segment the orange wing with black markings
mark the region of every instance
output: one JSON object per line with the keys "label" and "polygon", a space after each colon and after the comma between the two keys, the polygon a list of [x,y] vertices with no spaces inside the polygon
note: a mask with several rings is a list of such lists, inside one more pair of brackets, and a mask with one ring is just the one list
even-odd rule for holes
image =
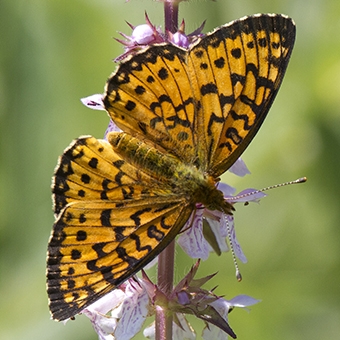
{"label": "orange wing with black markings", "polygon": [[194,44],[187,50],[169,44],[153,46],[125,61],[112,76],[107,83],[104,104],[114,122],[125,131],[137,136],[154,144],[179,157],[183,162],[194,163],[201,169],[216,177],[225,172],[243,152],[257,132],[267,114],[281,84],[295,40],[295,26],[292,20],[282,15],[258,15],[237,20],[219,28]]}
{"label": "orange wing with black markings", "polygon": [[191,214],[193,207],[183,196],[173,194],[168,186],[123,160],[107,141],[99,141],[92,137],[84,137],[73,142],[60,159],[53,185],[55,208],[57,217],[49,243],[47,269],[48,291],[53,318],[63,320],[75,314],[114,288],[141,269],[174,239]]}

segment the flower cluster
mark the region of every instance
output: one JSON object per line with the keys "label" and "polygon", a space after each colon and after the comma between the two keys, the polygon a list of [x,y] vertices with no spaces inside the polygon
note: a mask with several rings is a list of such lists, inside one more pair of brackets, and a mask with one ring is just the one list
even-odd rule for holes
{"label": "flower cluster", "polygon": [[[235,307],[246,308],[260,301],[245,295],[237,296],[230,300],[217,296],[213,292],[203,289],[202,285],[209,281],[214,275],[199,279],[194,278],[199,265],[199,260],[184,278],[179,282],[170,295],[166,296],[160,288],[153,284],[143,271],[143,278],[133,278],[128,280],[117,289],[111,292],[84,310],[83,314],[89,317],[100,340],[129,340],[141,330],[147,317],[153,316],[158,305],[164,307],[174,315],[173,328],[174,339],[195,339],[196,335],[186,318],[185,314],[191,314],[206,322],[206,326],[203,331],[202,338],[206,340],[211,339],[226,339],[228,334],[233,338],[237,337],[228,324],[228,313]],[[153,323],[143,331],[145,338],[155,339],[155,324]]]}
{"label": "flower cluster", "polygon": [[124,45],[126,51],[121,55],[115,58],[114,61],[120,61],[129,56],[145,48],[154,44],[163,43],[171,43],[177,46],[184,48],[188,48],[190,44],[191,44],[203,36],[202,31],[204,27],[205,22],[203,22],[201,26],[190,34],[185,34],[185,21],[183,20],[177,32],[173,33],[169,31],[162,32],[161,28],[153,25],[146,14],[146,23],[136,26],[128,23],[132,31],[131,37],[121,32],[120,33],[126,40],[116,39],[116,40]]}

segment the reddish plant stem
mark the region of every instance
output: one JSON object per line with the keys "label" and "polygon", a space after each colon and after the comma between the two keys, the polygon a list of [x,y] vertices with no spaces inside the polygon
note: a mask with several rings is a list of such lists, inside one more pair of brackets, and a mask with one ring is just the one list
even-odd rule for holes
{"label": "reddish plant stem", "polygon": [[[167,247],[159,256],[158,261],[158,273],[157,284],[159,289],[167,296],[171,294],[173,287],[174,268],[175,248],[175,241],[172,241]],[[166,306],[162,305],[156,306],[155,339],[158,340],[168,340],[172,339],[172,330],[173,318],[171,312],[168,311]]]}
{"label": "reddish plant stem", "polygon": [[166,1],[164,3],[164,8],[165,28],[165,33],[169,32],[173,33],[177,32],[178,28],[178,14],[179,2],[177,1],[172,1],[174,2],[168,1],[170,2]]}
{"label": "reddish plant stem", "polygon": [[[175,241],[172,241],[167,247],[159,256],[158,263],[158,273],[157,284],[159,289],[167,296],[171,294],[173,287],[174,268],[175,248]],[[164,304],[156,306],[155,331],[155,340],[172,340],[172,332],[173,318],[171,313]],[[169,32],[174,33],[178,31],[178,9],[180,1],[176,0],[171,1],[165,0],[164,5],[165,29],[165,33]]]}

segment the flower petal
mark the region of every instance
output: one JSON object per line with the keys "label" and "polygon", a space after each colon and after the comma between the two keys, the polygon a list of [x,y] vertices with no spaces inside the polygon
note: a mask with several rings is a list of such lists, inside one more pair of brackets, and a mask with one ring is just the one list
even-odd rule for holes
{"label": "flower petal", "polygon": [[218,190],[223,191],[221,192],[225,195],[223,196],[230,196],[234,194],[236,190],[236,189],[232,187],[227,184],[222,182],[218,182],[217,187]]}
{"label": "flower petal", "polygon": [[188,221],[183,228],[184,232],[180,236],[178,239],[178,243],[182,248],[190,257],[195,258],[200,258],[204,260],[208,259],[209,253],[209,246],[203,235],[203,209],[197,209],[191,216],[191,217]]}
{"label": "flower petal", "polygon": [[89,108],[96,110],[105,110],[102,99],[104,95],[100,94],[95,94],[84,98],[81,98],[81,102],[86,106]]}
{"label": "flower petal", "polygon": [[88,309],[83,310],[83,314],[87,316],[90,320],[95,331],[97,333],[100,340],[112,340],[114,339],[112,335],[111,335],[116,327],[117,323],[117,321],[115,318],[111,318],[101,314],[95,311],[92,311]]}
{"label": "flower petal", "polygon": [[176,314],[177,320],[180,324],[180,326],[176,323],[173,324],[173,339],[178,340],[184,340],[182,339],[189,340],[194,340],[196,339],[196,335],[194,330],[186,319],[183,314],[178,313]]}
{"label": "flower petal", "polygon": [[[220,298],[209,304],[221,315],[221,317],[228,323],[228,313],[231,308],[235,307],[239,307],[243,308],[257,303],[261,301],[246,295],[239,295],[230,300],[225,300],[227,299]],[[207,340],[216,339],[219,340],[227,340],[227,334],[217,327],[213,325],[209,325],[209,327],[206,327],[203,331],[202,339]]]}
{"label": "flower petal", "polygon": [[144,337],[148,339],[153,340],[155,339],[155,322],[152,322],[149,326],[144,329],[143,332]]}
{"label": "flower petal", "polygon": [[252,297],[245,295],[239,295],[229,300],[230,305],[236,307],[240,307],[242,308],[253,305],[257,303],[261,302],[261,300],[256,299]]}
{"label": "flower petal", "polygon": [[[230,215],[224,215],[224,226],[222,223],[220,228],[225,227],[225,232],[228,233],[226,223],[228,223],[230,235],[231,242],[236,256],[240,259],[241,262],[246,263],[247,263],[247,259],[244,253],[243,252],[241,247],[236,237],[236,233],[234,225],[234,217]],[[224,235],[224,233],[221,234]]]}
{"label": "flower petal", "polygon": [[150,25],[146,24],[142,24],[137,26],[136,26],[133,31],[131,36],[131,40],[135,41],[138,45],[146,45],[150,43],[154,40],[154,30]]}
{"label": "flower petal", "polygon": [[[122,340],[128,340],[130,339],[139,332],[149,312],[148,308],[150,300],[146,291],[142,285],[142,281],[140,280],[136,282],[133,278],[124,283],[124,290],[119,288],[109,293],[99,300],[82,311],[91,321],[94,328],[98,335],[100,340],[112,340],[116,338]],[[110,310],[111,314],[107,314]]]}
{"label": "flower petal", "polygon": [[125,340],[129,340],[139,332],[143,325],[145,320],[148,315],[148,311],[149,299],[148,295],[145,289],[138,285],[138,283],[133,284],[129,284],[126,288],[126,297],[122,305],[120,312],[121,317],[118,322],[115,330],[114,335],[117,339]]}
{"label": "flower petal", "polygon": [[250,174],[250,172],[243,160],[240,158],[238,158],[234,164],[229,168],[229,171],[233,173],[238,176],[242,177],[248,174]]}
{"label": "flower petal", "polygon": [[[205,327],[203,331],[202,338],[205,340],[209,340],[214,339],[219,340],[223,340],[227,339],[227,334],[218,327],[213,325],[209,324],[209,327]],[[227,323],[228,321],[228,314],[230,306],[230,305],[226,299],[220,298],[209,304],[220,314],[220,315]]]}
{"label": "flower petal", "polygon": [[119,128],[117,126],[110,118],[110,120],[109,124],[105,132],[104,137],[106,140],[107,138],[107,134],[110,132],[119,132],[123,131]]}
{"label": "flower petal", "polygon": [[125,298],[125,294],[123,290],[119,289],[115,289],[86,308],[84,309],[83,313],[86,311],[94,312],[104,314],[108,313],[111,310],[118,307],[124,300]]}
{"label": "flower petal", "polygon": [[176,45],[180,47],[182,47],[187,48],[189,45],[189,41],[188,37],[184,34],[180,32],[177,32],[171,36],[171,42]]}
{"label": "flower petal", "polygon": [[[237,239],[234,224],[234,217],[231,215],[227,215],[217,211],[213,212],[209,210],[205,210],[205,214],[207,213],[206,219],[215,235],[215,238],[218,244],[219,248],[221,252],[225,252],[229,251],[229,248],[226,239],[228,236],[228,226],[230,233],[230,237],[235,254],[243,263],[247,263],[247,259],[243,252],[241,247]],[[209,217],[212,215],[216,216],[216,219]],[[209,251],[212,251],[211,247]]]}
{"label": "flower petal", "polygon": [[242,191],[235,196],[233,197],[232,202],[239,203],[250,202],[254,202],[258,203],[260,199],[266,197],[267,195],[261,191],[258,190],[253,188],[249,188]]}

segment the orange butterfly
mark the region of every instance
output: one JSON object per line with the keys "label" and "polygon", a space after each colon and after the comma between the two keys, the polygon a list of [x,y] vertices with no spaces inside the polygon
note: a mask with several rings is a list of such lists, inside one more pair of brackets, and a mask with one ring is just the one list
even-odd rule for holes
{"label": "orange butterfly", "polygon": [[197,203],[204,204],[206,208],[230,214],[232,209],[216,186],[220,176],[238,159],[260,127],[278,91],[288,63],[295,39],[295,26],[292,20],[282,15],[257,15],[238,20],[221,27],[184,49],[171,44],[154,45],[124,60],[107,83],[104,104],[111,118],[124,132],[113,132],[108,135],[108,141],[87,137],[80,137],[65,150],[56,168],[53,183],[53,195],[56,220],[48,246],[47,283],[51,312],[54,319],[63,320],[73,316],[132,276],[154,258],[174,239],[195,209]]}

